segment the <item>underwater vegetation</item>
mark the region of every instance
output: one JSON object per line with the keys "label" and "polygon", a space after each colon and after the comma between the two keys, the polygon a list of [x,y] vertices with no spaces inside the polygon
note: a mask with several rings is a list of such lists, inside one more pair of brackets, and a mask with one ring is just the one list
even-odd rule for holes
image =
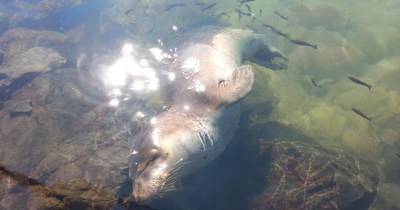
{"label": "underwater vegetation", "polygon": [[[178,189],[161,200],[163,209],[186,210],[193,209],[228,210],[293,209],[400,210],[400,35],[400,4],[398,0],[377,1],[337,0],[332,1],[304,0],[263,1],[259,0],[173,0],[11,0],[0,2],[0,209],[152,209],[152,207],[138,205],[131,199],[132,183],[128,167],[132,144],[157,114],[169,108],[171,91],[169,87],[175,78],[168,67],[177,50],[173,48],[184,39],[184,32],[205,25],[218,25],[252,30],[262,35],[269,46],[284,55],[271,63],[278,65],[286,61],[285,70],[273,71],[248,61],[255,69],[255,83],[249,95],[241,101],[241,117],[239,129],[233,141],[219,158],[195,173],[184,178]],[[136,77],[142,79],[130,86]],[[117,69],[122,69],[120,74],[113,74]]]}

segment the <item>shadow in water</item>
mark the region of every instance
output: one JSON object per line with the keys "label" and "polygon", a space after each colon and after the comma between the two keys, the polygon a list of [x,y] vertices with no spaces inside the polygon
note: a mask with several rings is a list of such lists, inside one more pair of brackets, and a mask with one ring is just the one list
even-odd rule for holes
{"label": "shadow in water", "polygon": [[[0,110],[2,109],[5,102],[11,98],[12,94],[16,91],[20,89],[31,82],[33,79],[37,77],[40,73],[28,73],[14,80],[8,85],[0,86]],[[0,81],[2,76],[0,74]],[[6,79],[6,77],[3,77],[3,79]]]}

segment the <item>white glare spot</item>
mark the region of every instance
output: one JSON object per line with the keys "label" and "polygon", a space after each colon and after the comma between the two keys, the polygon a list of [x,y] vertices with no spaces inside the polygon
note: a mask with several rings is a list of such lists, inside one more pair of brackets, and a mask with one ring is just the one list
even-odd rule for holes
{"label": "white glare spot", "polygon": [[187,76],[189,76],[195,73],[199,72],[200,62],[197,58],[191,57],[190,57],[183,62],[182,67],[182,72]]}
{"label": "white glare spot", "polygon": [[[103,76],[104,83],[112,87],[110,95],[114,97],[120,97],[124,94],[118,88],[124,86],[128,86],[132,90],[137,92],[154,91],[159,89],[159,80],[156,73],[155,69],[153,69],[147,59],[138,59],[133,55],[134,47],[132,44],[128,43],[122,47],[121,51],[122,55],[114,61],[114,63],[108,66],[104,69]],[[151,48],[150,51],[154,56],[158,60],[162,60],[166,56],[162,50],[157,48]]]}
{"label": "white glare spot", "polygon": [[125,56],[129,55],[133,52],[133,48],[134,49],[132,44],[131,43],[127,43],[125,44],[124,44],[121,50],[121,54]]}
{"label": "white glare spot", "polygon": [[173,25],[172,28],[175,32],[176,31],[178,30],[178,27],[175,25]]}
{"label": "white glare spot", "polygon": [[152,119],[151,117],[150,123],[153,124],[157,123],[157,120],[154,116]]}
{"label": "white glare spot", "polygon": [[137,118],[138,117],[141,118],[145,117],[145,114],[143,112],[139,111],[136,113]]}
{"label": "white glare spot", "polygon": [[136,81],[132,83],[131,88],[133,90],[138,91],[142,91],[144,89],[145,85],[143,81]]}
{"label": "white glare spot", "polygon": [[204,92],[206,89],[205,85],[204,85],[198,80],[196,80],[194,86],[195,91],[199,93],[202,92]]}
{"label": "white glare spot", "polygon": [[162,46],[163,46],[163,43],[161,39],[158,39],[158,43]]}
{"label": "white glare spot", "polygon": [[155,129],[152,134],[152,136],[153,144],[158,147],[160,147],[159,131],[158,129]]}
{"label": "white glare spot", "polygon": [[138,154],[138,151],[134,150],[133,150],[131,154],[133,155]]}
{"label": "white glare spot", "polygon": [[113,89],[111,93],[113,96],[121,96],[122,95],[122,91],[119,89]]}
{"label": "white glare spot", "polygon": [[184,105],[184,110],[188,111],[189,109],[190,111],[190,106],[188,105]]}
{"label": "white glare spot", "polygon": [[140,61],[140,65],[144,67],[148,67],[149,66],[149,62],[145,59],[141,59]]}
{"label": "white glare spot", "polygon": [[157,48],[150,48],[149,50],[150,52],[154,57],[157,61],[161,61],[164,57],[163,55],[163,51],[161,49]]}
{"label": "white glare spot", "polygon": [[153,176],[158,176],[167,168],[167,164],[165,163],[161,163],[152,173]]}
{"label": "white glare spot", "polygon": [[153,82],[152,80],[148,86],[148,89],[154,91],[159,89],[159,87],[158,80],[154,80]]}
{"label": "white glare spot", "polygon": [[117,99],[113,99],[109,101],[109,105],[115,107],[117,107],[119,104],[121,102]]}
{"label": "white glare spot", "polygon": [[162,55],[164,59],[165,58],[171,59],[173,57],[171,55],[167,53],[163,53]]}
{"label": "white glare spot", "polygon": [[123,69],[118,68],[115,66],[110,66],[110,67],[105,74],[105,78],[106,82],[110,83],[112,85],[117,86],[121,86],[125,84],[126,79],[126,75]]}
{"label": "white glare spot", "polygon": [[176,77],[175,73],[171,72],[169,72],[168,74],[168,78],[172,83],[174,81]]}

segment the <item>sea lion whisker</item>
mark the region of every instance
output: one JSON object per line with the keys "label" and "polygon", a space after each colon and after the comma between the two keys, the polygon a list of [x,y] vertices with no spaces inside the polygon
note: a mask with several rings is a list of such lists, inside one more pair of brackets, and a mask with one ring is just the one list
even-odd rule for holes
{"label": "sea lion whisker", "polygon": [[163,185],[161,189],[160,188],[160,192],[163,192],[164,193],[176,190],[176,188],[175,183],[177,182],[170,182],[170,183]]}
{"label": "sea lion whisker", "polygon": [[176,179],[177,175],[176,174],[178,173],[171,172],[170,171],[168,175],[165,179],[165,182],[168,182]]}
{"label": "sea lion whisker", "polygon": [[187,162],[188,162],[190,161],[186,161],[180,160],[182,161],[177,162],[173,168],[169,171],[169,176],[172,176],[173,174],[177,174],[179,171],[180,170],[184,167],[183,166],[187,164]]}
{"label": "sea lion whisker", "polygon": [[170,176],[172,177],[168,177],[165,181],[164,186],[167,186],[171,184],[175,184],[177,180],[177,176]]}

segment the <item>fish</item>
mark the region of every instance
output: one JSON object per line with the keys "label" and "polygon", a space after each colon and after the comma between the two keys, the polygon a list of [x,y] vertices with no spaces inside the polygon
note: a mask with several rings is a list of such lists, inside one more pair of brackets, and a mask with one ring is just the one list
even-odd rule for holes
{"label": "fish", "polygon": [[245,6],[250,14],[251,12],[252,14],[252,10],[250,6],[251,5],[245,4]]}
{"label": "fish", "polygon": [[249,29],[255,32],[257,32],[259,31],[255,28],[251,26],[246,24],[245,26]]}
{"label": "fish", "polygon": [[235,11],[238,15],[238,18],[240,21],[243,16],[248,16],[249,17],[253,15],[250,13],[243,12],[243,11],[237,8],[236,7]]}
{"label": "fish", "polygon": [[372,117],[369,117],[365,114],[359,110],[355,108],[352,108],[352,111],[363,118],[369,121],[373,120],[372,119]]}
{"label": "fish", "polygon": [[239,22],[242,18],[242,14],[238,12],[237,11],[238,17]]}
{"label": "fish", "polygon": [[125,11],[125,15],[127,15],[133,11],[133,9],[129,9]]}
{"label": "fish", "polygon": [[195,5],[198,6],[206,6],[208,4],[201,2],[196,2]]}
{"label": "fish", "polygon": [[285,16],[284,16],[280,13],[278,11],[274,11],[275,14],[282,19],[286,21],[290,20]]}
{"label": "fish", "polygon": [[217,4],[217,2],[211,4],[207,6],[206,5],[203,9],[202,7],[202,12],[204,12],[216,6]]}
{"label": "fish", "polygon": [[246,3],[256,1],[254,0],[239,0],[240,5],[242,5]]}
{"label": "fish", "polygon": [[291,36],[287,33],[284,33],[272,26],[267,24],[262,24],[263,26],[270,29],[271,31],[272,29],[272,32],[278,35],[290,40],[289,36]]}
{"label": "fish", "polygon": [[400,153],[395,153],[396,156],[400,158]]}
{"label": "fish", "polygon": [[263,10],[261,8],[259,11],[259,16],[263,16],[262,15]]}
{"label": "fish", "polygon": [[182,7],[187,5],[184,3],[174,3],[172,4],[168,4],[164,10],[162,11],[164,12],[168,11],[177,7]]}
{"label": "fish", "polygon": [[294,44],[300,45],[313,48],[314,49],[318,49],[318,45],[309,43],[301,40],[296,40],[290,39],[290,43],[291,42]]}
{"label": "fish", "polygon": [[311,78],[311,81],[314,86],[320,88],[322,88],[322,86],[313,78]]}
{"label": "fish", "polygon": [[217,14],[214,16],[220,17],[224,16],[228,18],[230,18],[230,15],[226,12],[222,12]]}
{"label": "fish", "polygon": [[311,80],[314,86],[321,88],[322,88],[329,85],[333,84],[337,81],[330,79],[321,79],[311,78]]}
{"label": "fish", "polygon": [[251,15],[252,17],[252,13],[243,12],[243,11],[237,8],[235,10],[236,13],[246,16],[250,17]]}
{"label": "fish", "polygon": [[353,82],[362,86],[364,86],[368,88],[370,91],[372,88],[372,86],[368,84],[367,83],[360,80],[352,76],[347,77]]}

